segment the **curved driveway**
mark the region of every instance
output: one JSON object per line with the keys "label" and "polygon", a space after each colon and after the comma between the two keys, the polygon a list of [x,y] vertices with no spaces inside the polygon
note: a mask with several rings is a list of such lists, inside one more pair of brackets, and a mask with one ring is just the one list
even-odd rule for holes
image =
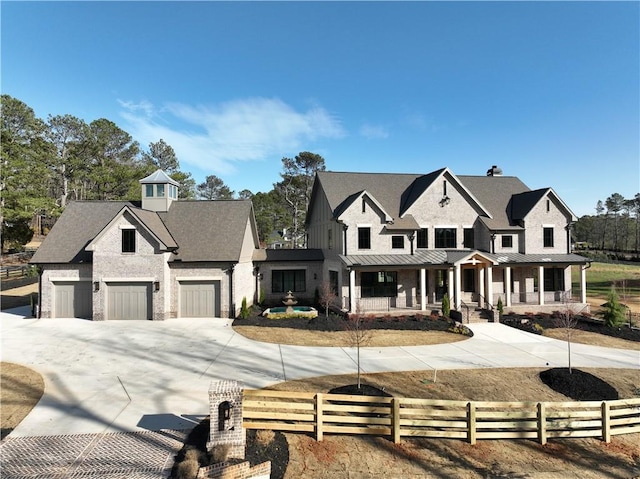
{"label": "curved driveway", "polygon": [[[138,321],[95,322],[77,319],[35,319],[26,317],[27,307],[0,313],[1,343],[1,360],[29,366],[45,377],[45,395],[29,415],[12,433],[11,437],[117,432],[169,429],[176,430],[189,429],[208,412],[208,388],[212,380],[237,379],[249,388],[259,388],[282,381],[331,374],[355,373],[355,350],[350,348],[302,347],[255,342],[235,333],[228,319],[175,319],[162,322]],[[464,341],[442,345],[361,349],[361,366],[365,373],[400,370],[566,366],[567,351],[565,342],[523,332],[500,324],[471,324],[475,337]],[[578,367],[634,368],[640,367],[640,352],[572,344],[572,365]]]}

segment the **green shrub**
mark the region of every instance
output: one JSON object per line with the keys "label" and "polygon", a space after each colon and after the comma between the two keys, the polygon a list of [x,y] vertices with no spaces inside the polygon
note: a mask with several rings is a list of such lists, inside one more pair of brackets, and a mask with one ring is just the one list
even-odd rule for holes
{"label": "green shrub", "polygon": [[442,312],[444,317],[449,317],[450,313],[450,301],[447,293],[445,293],[442,299]]}
{"label": "green shrub", "polygon": [[503,316],[504,312],[504,308],[503,304],[502,299],[503,298],[499,297],[496,308],[497,308],[499,315],[500,320]]}
{"label": "green shrub", "polygon": [[247,319],[249,317],[250,313],[250,312],[247,305],[247,301],[246,297],[243,297],[241,305],[240,317],[243,319]]}
{"label": "green shrub", "polygon": [[607,327],[616,327],[625,322],[625,316],[624,307],[619,301],[618,295],[614,287],[612,287],[608,295],[608,301],[605,306],[605,310],[603,316]]}
{"label": "green shrub", "polygon": [[536,324],[535,322],[533,326],[535,330],[541,334],[543,333],[544,329],[544,327],[537,323]]}
{"label": "green shrub", "polygon": [[259,297],[258,302],[261,306],[264,305],[265,297],[265,292],[264,288],[260,288]]}

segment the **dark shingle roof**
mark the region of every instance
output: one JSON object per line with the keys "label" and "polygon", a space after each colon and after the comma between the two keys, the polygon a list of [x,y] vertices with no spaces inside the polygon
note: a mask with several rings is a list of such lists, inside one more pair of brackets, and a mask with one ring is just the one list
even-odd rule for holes
{"label": "dark shingle roof", "polygon": [[511,207],[511,214],[514,220],[523,220],[531,210],[550,189],[547,188],[524,192],[513,196]]}
{"label": "dark shingle roof", "polygon": [[172,203],[169,212],[158,213],[140,208],[138,203],[114,201],[78,201],[69,204],[31,260],[32,263],[76,263],[92,261],[92,253],[84,249],[109,223],[124,207],[129,207],[132,214],[152,232],[169,250],[178,247],[178,254],[172,256],[172,260],[191,261],[238,261],[243,243],[247,223],[251,217],[252,205],[250,201],[237,201],[176,201]]}
{"label": "dark shingle roof", "polygon": [[309,261],[322,261],[325,259],[325,255],[321,249],[259,249],[254,252],[253,257],[254,261],[263,261],[267,262],[272,261],[276,262],[289,261],[300,261],[304,262]]}

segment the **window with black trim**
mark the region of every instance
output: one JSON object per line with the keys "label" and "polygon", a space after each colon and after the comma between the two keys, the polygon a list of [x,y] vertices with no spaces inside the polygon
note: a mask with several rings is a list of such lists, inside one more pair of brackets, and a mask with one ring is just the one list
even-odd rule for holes
{"label": "window with black trim", "polygon": [[456,248],[457,241],[456,240],[456,228],[435,228],[435,248]]}
{"label": "window with black trim", "polygon": [[417,248],[424,248],[424,249],[428,248],[428,228],[421,228],[417,233]]}
{"label": "window with black trim", "polygon": [[565,291],[564,278],[564,268],[544,268],[544,290],[549,292],[554,291]]}
{"label": "window with black trim", "polygon": [[463,233],[463,247],[473,249],[475,246],[474,236],[474,232],[473,228],[464,228]]}
{"label": "window with black trim", "polygon": [[328,230],[328,249],[332,249],[333,247],[333,239],[332,230],[330,227]]}
{"label": "window with black trim", "polygon": [[554,229],[551,227],[544,227],[543,230],[543,246],[546,247],[553,247],[554,245]]}
{"label": "window with black trim", "polygon": [[371,249],[371,227],[358,227],[358,249]]}
{"label": "window with black trim", "polygon": [[136,249],[136,233],[135,229],[122,229],[122,242],[121,247],[122,253],[135,253]]}
{"label": "window with black trim", "polygon": [[502,235],[502,239],[501,237],[502,243],[502,248],[512,248],[513,246],[513,239],[512,235]]}
{"label": "window with black trim", "polygon": [[403,249],[404,247],[404,236],[402,235],[396,235],[392,236],[392,248],[395,249]]}
{"label": "window with black trim", "polygon": [[397,297],[397,272],[393,271],[384,271],[380,272],[361,272],[361,297]]}
{"label": "window with black trim", "polygon": [[297,292],[306,292],[306,270],[272,270],[272,293]]}

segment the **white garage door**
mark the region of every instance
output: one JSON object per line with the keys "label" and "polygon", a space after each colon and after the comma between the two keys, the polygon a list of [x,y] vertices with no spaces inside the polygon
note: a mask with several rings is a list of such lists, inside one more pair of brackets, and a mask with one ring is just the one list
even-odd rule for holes
{"label": "white garage door", "polygon": [[54,282],[54,298],[55,304],[54,317],[59,318],[75,318],[92,319],[92,293],[90,281],[81,281],[67,282],[63,281],[61,282]]}
{"label": "white garage door", "polygon": [[219,281],[185,281],[180,283],[180,317],[219,317],[220,313],[219,306],[220,302],[219,287]]}
{"label": "white garage door", "polygon": [[125,283],[107,283],[107,320],[143,320],[152,319],[151,292],[151,283],[144,283],[129,282]]}

